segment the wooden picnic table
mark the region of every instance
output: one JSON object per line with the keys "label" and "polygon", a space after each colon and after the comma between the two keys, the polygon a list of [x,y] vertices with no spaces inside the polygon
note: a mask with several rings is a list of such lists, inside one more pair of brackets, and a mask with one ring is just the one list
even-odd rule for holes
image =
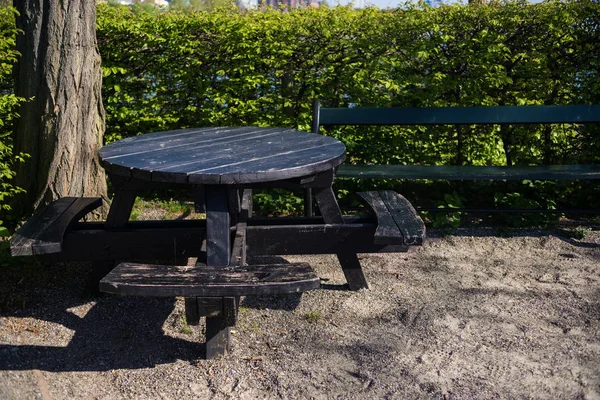
{"label": "wooden picnic table", "polygon": [[[359,194],[376,216],[343,216],[332,188],[336,169],[345,159],[345,146],[334,138],[287,128],[230,127],[210,127],[151,133],[125,139],[105,146],[99,152],[100,160],[112,184],[115,193],[105,222],[80,222],[83,216],[101,204],[98,198],[62,198],[38,210],[11,239],[12,255],[39,255],[55,260],[91,260],[100,282],[100,291],[124,295],[184,297],[188,324],[197,323],[201,316],[206,317],[206,357],[210,358],[225,353],[229,346],[229,328],[235,324],[240,296],[299,292],[320,287],[319,279],[307,263],[252,265],[246,264],[246,256],[302,254],[336,254],[351,291],[369,287],[356,253],[407,251],[409,246],[421,244],[426,229],[407,199],[392,191],[368,192]],[[197,210],[206,211],[205,220],[153,221],[129,221],[138,193],[173,187],[187,187],[192,189]],[[321,216],[314,217],[256,217],[252,215],[252,192],[253,188],[311,189]],[[170,265],[148,264],[146,260],[172,261]],[[188,257],[199,257],[196,266],[187,266]]]}

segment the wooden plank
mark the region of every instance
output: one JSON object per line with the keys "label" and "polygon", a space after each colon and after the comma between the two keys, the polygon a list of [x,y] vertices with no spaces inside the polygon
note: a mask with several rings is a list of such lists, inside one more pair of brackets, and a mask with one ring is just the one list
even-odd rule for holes
{"label": "wooden plank", "polygon": [[188,178],[190,183],[201,183],[212,179],[218,175],[220,184],[241,184],[282,180],[314,174],[340,165],[345,160],[345,147],[340,141],[308,148],[291,150],[258,158],[254,158],[242,161],[238,161],[228,164],[208,169],[198,170],[190,172]]}
{"label": "wooden plank", "polygon": [[16,256],[49,254],[61,252],[64,235],[72,225],[84,216],[93,210],[101,206],[102,202],[101,198],[88,198],[66,197],[57,200],[49,205],[42,208],[38,211],[15,233],[11,239],[11,255]]}
{"label": "wooden plank", "polygon": [[416,108],[320,108],[320,125],[427,125],[480,124],[532,124],[600,122],[600,105],[557,105],[553,106],[507,106]]}
{"label": "wooden plank", "polygon": [[[233,137],[225,141],[216,140],[208,144],[199,144],[192,142],[184,146],[161,148],[152,152],[136,153],[118,160],[119,165],[133,168],[132,176],[136,178],[154,180],[153,176],[168,175],[175,173],[185,175],[198,169],[213,168],[220,165],[226,165],[242,159],[250,159],[264,155],[267,148],[272,149],[274,154],[280,153],[290,146],[284,141],[285,135],[296,131],[290,129],[271,129],[264,132],[254,132],[251,136]],[[299,140],[300,148],[307,143],[314,143],[318,139],[310,136]],[[190,148],[197,149],[201,156],[194,156],[194,152],[190,152]]]}
{"label": "wooden plank", "polygon": [[197,213],[205,213],[206,211],[205,203],[206,197],[205,189],[204,185],[194,185],[193,188],[193,192],[195,211]]}
{"label": "wooden plank", "polygon": [[[284,153],[290,151],[289,136],[295,136],[295,143],[299,149],[310,148],[332,142],[321,135],[294,135],[295,129],[274,129],[259,132],[247,137],[225,141],[218,141],[209,145],[201,150],[204,156],[203,158],[190,156],[190,150],[188,146],[175,148],[161,149],[161,154],[157,155],[151,152],[144,154],[136,154],[125,160],[129,166],[143,168],[148,167],[150,162],[154,163],[157,159],[163,161],[158,165],[153,165],[155,171],[161,171],[165,172],[172,171],[188,172],[196,170],[213,168],[242,160],[257,158],[258,159],[270,155]],[[190,144],[195,146],[195,142]]]}
{"label": "wooden plank", "polygon": [[[188,221],[159,221],[168,222],[163,225],[150,223],[145,224],[140,222],[127,224],[127,227],[116,230],[107,230],[98,224],[81,224],[66,234],[63,243],[63,250],[60,256],[62,260],[125,260],[129,259],[152,260],[163,260],[175,263],[178,257],[197,257],[202,255],[201,246],[206,234],[206,229],[204,221],[193,221],[196,223],[182,223]],[[170,222],[178,222],[183,224],[179,225]]]}
{"label": "wooden plank", "polygon": [[105,222],[106,228],[111,229],[122,228],[127,224],[137,196],[137,191],[133,190],[120,189],[116,190]]}
{"label": "wooden plank", "polygon": [[180,135],[175,132],[168,134],[161,132],[130,138],[106,146],[99,152],[104,167],[113,174],[143,180],[162,182],[202,184],[223,184],[261,182],[297,178],[333,168],[341,163],[345,156],[345,148],[342,143],[333,138],[306,132],[301,132],[287,128],[267,128],[248,127],[244,128],[225,128],[219,129],[209,128],[183,131]]}
{"label": "wooden plank", "polygon": [[383,178],[406,179],[470,180],[522,180],[526,179],[557,180],[600,179],[600,165],[563,165],[541,166],[521,166],[505,167],[483,166],[436,166],[414,165],[346,165],[339,166],[336,176],[340,178]]}
{"label": "wooden plank", "polygon": [[249,226],[247,230],[248,256],[273,255],[333,254],[356,253],[395,252],[406,252],[409,247],[401,244],[391,245],[373,244],[373,237],[377,224],[328,224],[321,226],[317,225],[271,226]]}
{"label": "wooden plank", "polygon": [[385,190],[378,193],[399,228],[404,236],[404,244],[409,246],[422,244],[425,237],[425,225],[410,202],[403,196],[391,190]]}
{"label": "wooden plank", "polygon": [[[66,234],[60,260],[163,260],[175,264],[178,257],[200,257],[205,255],[201,248],[206,230],[203,224],[183,224],[179,227],[171,223],[185,221],[161,221],[169,224],[146,224],[139,221],[129,223],[127,228],[111,231],[104,230],[100,225],[87,223],[78,229],[72,230]],[[320,218],[313,218],[308,225],[296,225],[282,224],[287,221],[271,221],[272,225],[247,226],[247,256],[276,255],[334,254],[350,251],[361,253],[390,252],[407,251],[408,247],[403,245],[376,245],[372,240],[376,227],[376,223],[322,224],[312,223]],[[300,218],[296,219],[291,218],[288,222],[302,222]]]}
{"label": "wooden plank", "polygon": [[294,293],[318,288],[320,283],[318,278],[307,263],[267,265],[260,265],[236,267],[221,267],[171,266],[147,264],[121,263],[110,272],[100,283],[100,288],[102,292],[125,295],[165,297],[183,296],[188,297],[215,297]]}
{"label": "wooden plank", "polygon": [[211,359],[226,355],[230,350],[231,343],[230,338],[230,327],[235,325],[238,307],[238,299],[233,297],[224,297],[220,298],[204,298],[204,300],[209,300],[220,304],[221,311],[215,316],[207,316],[206,321],[206,359]]}
{"label": "wooden plank", "polygon": [[124,139],[114,143],[104,146],[99,153],[101,159],[110,164],[116,160],[146,153],[158,152],[181,148],[193,148],[209,146],[217,148],[227,143],[254,137],[271,132],[277,132],[276,128],[269,129],[253,127],[238,128],[218,127],[209,127],[207,128],[194,128],[170,131],[156,132],[139,136]]}
{"label": "wooden plank", "polygon": [[227,186],[211,185],[206,185],[207,233],[207,244],[206,248],[207,252],[207,264],[211,266],[224,266],[228,264],[230,259],[230,242],[231,238],[230,233],[229,194]]}
{"label": "wooden plank", "polygon": [[253,212],[253,204],[252,189],[244,189],[242,193],[241,206],[240,221],[248,221],[248,219],[252,218]]}
{"label": "wooden plank", "polygon": [[[11,241],[11,256],[18,256],[33,255],[33,245],[38,239],[40,235],[64,213],[66,209],[71,206],[75,199],[74,197],[66,197],[57,200],[50,204],[39,208],[32,217],[28,219],[24,225],[13,234]],[[60,246],[52,251],[55,252],[60,251]]]}
{"label": "wooden plank", "polygon": [[372,191],[370,192],[359,192],[357,193],[375,213],[377,220],[377,227],[373,239],[375,244],[405,244],[403,233],[397,225],[388,208],[380,196],[379,192]]}
{"label": "wooden plank", "polygon": [[[363,272],[355,250],[344,250],[336,253],[348,284],[350,290],[359,290],[364,288],[368,288],[368,284]],[[344,221],[332,188],[327,186],[326,188],[316,188],[314,194],[325,223],[343,224]],[[303,243],[308,246],[306,242]]]}
{"label": "wooden plank", "polygon": [[197,303],[197,299],[194,297],[186,297],[184,300],[184,307],[186,320],[186,324],[194,326],[199,324],[200,320],[200,316],[199,307]]}
{"label": "wooden plank", "polygon": [[236,232],[235,237],[233,243],[230,261],[228,265],[236,267],[246,265],[246,240],[247,222],[239,222],[236,226]]}

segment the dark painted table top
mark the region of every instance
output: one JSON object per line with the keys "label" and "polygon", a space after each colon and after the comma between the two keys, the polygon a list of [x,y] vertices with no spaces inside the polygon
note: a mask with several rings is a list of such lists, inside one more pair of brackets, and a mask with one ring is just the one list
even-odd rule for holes
{"label": "dark painted table top", "polygon": [[200,128],[152,133],[125,139],[105,146],[99,152],[100,160],[104,168],[109,172],[116,175],[151,181],[199,184],[227,184],[263,182],[300,177],[331,169],[342,163],[345,157],[345,146],[336,139],[321,135],[284,128],[239,127],[235,128],[218,127],[220,128]]}

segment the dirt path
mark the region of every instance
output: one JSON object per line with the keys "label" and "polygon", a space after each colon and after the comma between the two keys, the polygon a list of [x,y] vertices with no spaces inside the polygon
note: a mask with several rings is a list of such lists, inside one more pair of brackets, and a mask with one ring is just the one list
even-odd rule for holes
{"label": "dirt path", "polygon": [[492,230],[429,238],[425,246],[403,254],[361,256],[372,289],[353,293],[343,289],[344,279],[333,257],[287,257],[288,261],[307,260],[324,280],[323,289],[299,295],[244,298],[233,340],[233,352],[221,360],[203,361],[202,328],[184,325],[182,300],[105,297],[86,299],[79,294],[90,266],[83,264],[54,265],[49,269],[38,267],[0,267],[0,399],[143,398],[187,399],[328,398],[366,399],[377,398],[531,398],[600,399],[600,232],[594,232],[581,241],[535,231],[507,238],[492,236]]}

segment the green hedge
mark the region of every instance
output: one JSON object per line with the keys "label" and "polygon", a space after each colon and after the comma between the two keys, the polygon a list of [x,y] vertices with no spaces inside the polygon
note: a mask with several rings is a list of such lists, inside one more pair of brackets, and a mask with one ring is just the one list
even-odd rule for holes
{"label": "green hedge", "polygon": [[[229,9],[208,13],[181,14],[172,12],[150,15],[122,7],[98,6],[98,36],[104,71],[104,103],[107,110],[107,141],[151,131],[194,126],[231,125],[286,126],[309,130],[311,98],[320,98],[325,106],[416,106],[570,104],[599,104],[600,82],[598,61],[600,52],[599,5],[592,1],[562,2],[554,1],[543,3],[510,2],[432,7],[419,5],[393,10],[337,8],[300,9],[285,13],[272,10],[243,12]],[[347,146],[350,163],[397,163],[494,165],[599,162],[600,154],[598,127],[556,126],[546,127],[463,127],[460,133],[453,127],[364,128],[346,127],[325,132],[342,140]],[[498,191],[511,194],[513,187],[490,187],[485,199],[466,199],[464,188],[441,182],[435,191],[442,205],[450,197],[471,203],[512,201],[510,197],[498,197]],[[539,204],[552,207],[556,202],[574,202],[573,194],[581,188],[571,185],[537,185],[532,194],[544,193]],[[338,191],[342,194],[368,186],[397,186],[399,182],[353,182],[340,182]],[[404,182],[402,190],[412,189],[411,182]],[[597,195],[586,191],[585,202]],[[432,198],[430,189],[426,189],[424,200]],[[292,208],[289,201],[281,201],[286,210]],[[411,196],[420,197],[417,189]]]}
{"label": "green hedge", "polygon": [[[598,62],[599,46],[598,4],[588,1],[529,4],[522,2],[492,3],[488,5],[417,7],[389,11],[372,8],[357,10],[342,7],[296,10],[292,12],[265,11],[243,12],[230,9],[209,13],[180,14],[172,12],[157,14],[135,13],[127,7],[99,6],[98,38],[103,61],[105,106],[107,110],[107,141],[159,129],[208,125],[251,125],[310,127],[310,98],[321,98],[326,106],[401,106],[500,105],[598,103],[599,90]],[[424,131],[420,128],[381,130],[348,129],[332,132],[346,142],[352,162],[496,164],[577,161],[598,161],[597,141],[583,151],[577,144],[583,132],[562,125],[547,132],[541,127],[500,132],[498,128],[465,130],[460,155],[455,142],[457,132],[451,127]]]}
{"label": "green hedge", "polygon": [[[106,142],[146,132],[195,126],[227,125],[286,126],[309,130],[311,99],[320,98],[325,106],[407,106],[573,104],[599,104],[600,5],[591,0],[566,2],[552,1],[536,4],[521,2],[492,2],[488,4],[452,5],[430,8],[422,4],[389,11],[370,8],[356,10],[346,7],[297,9],[290,12],[223,9],[208,13],[146,12],[139,8],[98,5],[98,42],[103,61],[103,99],[107,114]],[[342,140],[348,148],[349,163],[397,163],[489,165],[598,162],[600,157],[599,127],[554,126],[517,127],[502,130],[498,127],[463,127],[459,135],[454,127],[361,128],[347,127],[326,132]],[[495,196],[498,192],[509,194],[517,188],[491,186],[485,199],[465,196],[472,188],[440,182],[433,192],[426,183],[376,181],[372,182],[346,181],[337,185],[341,195],[369,186],[399,186],[414,199],[455,203],[506,202],[512,198]],[[544,206],[555,203],[588,204],[598,198],[597,193],[567,184],[536,184],[532,190],[529,183],[519,190],[532,192]],[[298,201],[281,200],[287,211],[296,208]],[[262,198],[262,202],[275,204],[274,196]],[[425,187],[422,199],[418,191]]]}
{"label": "green hedge", "polygon": [[14,163],[23,160],[24,154],[14,154],[11,137],[12,123],[17,116],[16,109],[23,100],[14,95],[12,76],[12,69],[18,55],[15,49],[15,40],[17,33],[15,25],[15,11],[11,8],[0,5],[0,236],[5,236],[7,232],[3,221],[10,210],[9,202],[10,198],[22,190],[12,185],[11,181],[15,174],[14,169]]}

